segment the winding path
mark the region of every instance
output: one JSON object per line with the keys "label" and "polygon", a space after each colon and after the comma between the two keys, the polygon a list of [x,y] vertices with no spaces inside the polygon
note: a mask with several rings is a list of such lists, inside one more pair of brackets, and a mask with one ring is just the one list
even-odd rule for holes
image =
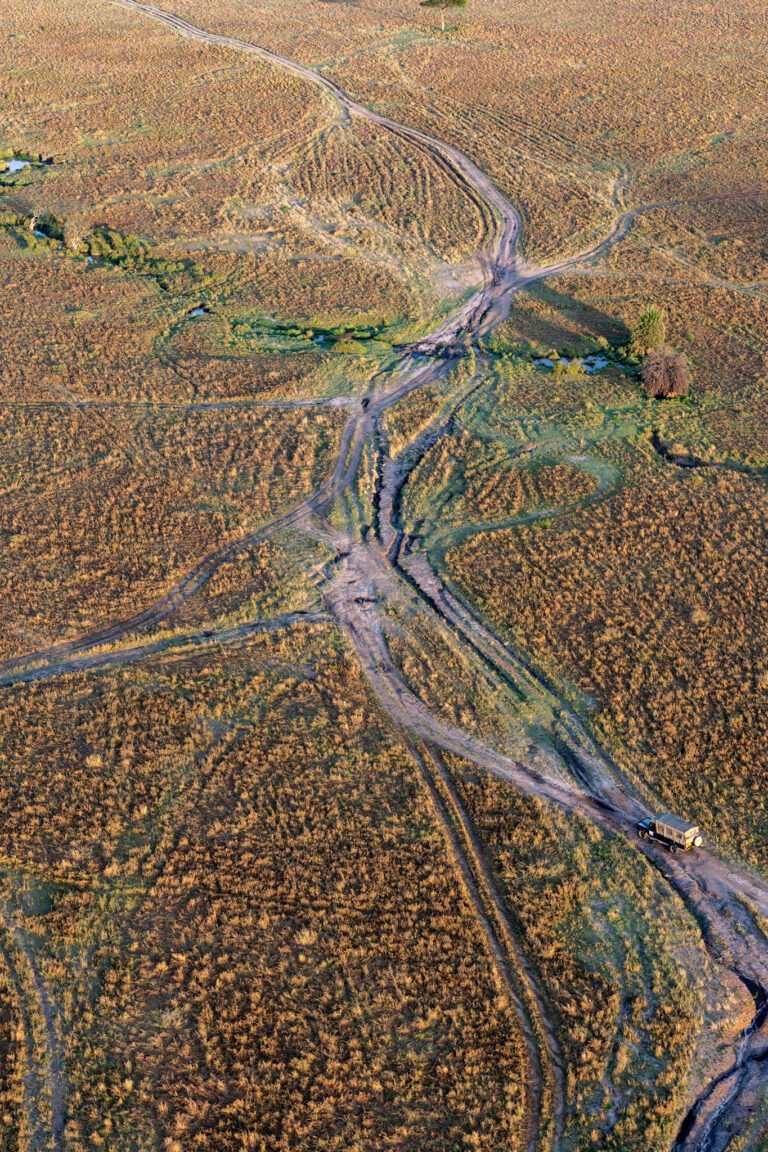
{"label": "winding path", "polygon": [[[155,643],[105,651],[126,637],[153,627],[200,590],[217,570],[253,543],[297,525],[331,545],[337,554],[324,586],[325,609],[348,637],[386,714],[411,749],[414,739],[428,746],[427,757],[414,753],[434,797],[503,980],[528,970],[524,947],[515,942],[501,902],[476,853],[471,827],[440,791],[449,788],[433,751],[440,748],[471,760],[527,792],[591,820],[612,833],[627,837],[634,850],[644,853],[696,917],[710,955],[749,984],[758,999],[768,984],[768,944],[748,906],[768,918],[768,883],[707,853],[675,859],[635,839],[634,821],[647,810],[621,772],[595,744],[579,720],[519,653],[496,637],[423,556],[403,545],[398,499],[412,469],[450,425],[446,419],[417,436],[393,461],[380,435],[383,412],[415,390],[451,372],[452,358],[507,317],[515,294],[537,279],[561,274],[603,256],[628,233],[638,215],[651,207],[622,211],[620,185],[616,195],[617,219],[609,234],[590,249],[543,268],[528,268],[516,254],[521,224],[518,211],[473,162],[454,147],[364,107],[326,77],[256,45],[200,29],[172,13],[136,0],[107,0],[161,22],[178,33],[213,46],[249,53],[322,88],[347,116],[364,119],[425,152],[471,199],[489,208],[494,223],[482,254],[483,283],[470,299],[427,336],[403,351],[397,367],[372,384],[370,394],[350,413],[333,473],[313,494],[275,520],[209,554],[158,601],[132,617],[77,639],[0,663],[0,685],[125,662],[159,650]],[[546,697],[557,719],[561,769],[537,770],[436,716],[405,683],[389,654],[381,610],[388,600],[410,595],[503,685],[514,685],[519,694]],[[763,1081],[768,1045],[760,1009],[751,1028],[742,1038],[731,1069],[703,1089],[683,1123],[675,1147],[680,1152],[724,1152],[745,1101]],[[564,1071],[546,1000],[531,974],[528,996],[515,996],[530,1047],[531,1092],[540,1105],[530,1124],[530,1148],[559,1148],[565,1102]],[[375,535],[359,540],[333,527],[327,513],[356,480],[366,444],[375,450],[379,480],[373,512]],[[232,629],[232,641],[271,625],[268,621]],[[497,909],[494,929],[481,892]],[[190,645],[212,639],[204,633],[186,639]],[[289,626],[297,620],[283,617],[271,627]],[[534,1037],[536,1016],[543,1025],[543,1037]]]}

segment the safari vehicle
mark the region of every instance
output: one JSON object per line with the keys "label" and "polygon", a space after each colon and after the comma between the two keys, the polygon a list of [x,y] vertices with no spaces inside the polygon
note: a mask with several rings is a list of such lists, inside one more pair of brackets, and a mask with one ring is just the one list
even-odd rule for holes
{"label": "safari vehicle", "polygon": [[669,849],[673,853],[691,850],[702,846],[703,840],[699,828],[676,816],[669,813],[665,813],[657,816],[645,818],[637,824],[637,832],[641,839],[656,842]]}

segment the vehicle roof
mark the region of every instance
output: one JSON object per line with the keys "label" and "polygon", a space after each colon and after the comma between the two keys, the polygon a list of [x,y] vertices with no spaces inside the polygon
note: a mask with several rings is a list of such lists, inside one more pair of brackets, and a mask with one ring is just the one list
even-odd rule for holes
{"label": "vehicle roof", "polygon": [[664,824],[682,833],[698,832],[698,828],[689,822],[673,814],[668,813],[664,813],[654,817],[659,823]]}

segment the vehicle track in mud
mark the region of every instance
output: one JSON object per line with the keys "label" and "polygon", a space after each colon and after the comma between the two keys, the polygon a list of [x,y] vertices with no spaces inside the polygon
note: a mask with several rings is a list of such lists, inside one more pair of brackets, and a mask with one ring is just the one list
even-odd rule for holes
{"label": "vehicle track in mud", "polygon": [[[724,862],[703,854],[675,861],[655,846],[651,849],[635,842],[678,894],[697,919],[708,951],[714,960],[729,969],[747,988],[755,1001],[755,1016],[740,1040],[733,1065],[702,1090],[685,1116],[673,1152],[723,1152],[742,1112],[766,1074],[764,1065],[768,1059],[768,1037],[765,1033],[768,1010],[768,945],[763,931],[745,904],[751,905],[764,917],[768,916],[768,885],[763,878],[740,872]],[[449,588],[423,552],[414,551],[397,516],[401,491],[420,458],[406,447],[397,459],[384,465],[378,519],[381,543],[390,562],[404,573],[437,619],[444,623],[502,679],[526,699],[533,695],[547,699],[555,718],[560,754],[597,809],[589,817],[611,831],[635,840],[633,827],[646,810],[628,779],[594,742],[581,721],[529,663],[490,631],[455,591]],[[450,424],[439,417],[418,438],[424,453],[449,431]],[[704,1111],[716,1088],[732,1081],[730,1092],[710,1113]],[[550,795],[551,800],[568,809],[568,800]],[[586,815],[579,804],[569,809]],[[600,489],[587,500],[603,497]]]}
{"label": "vehicle track in mud", "polygon": [[[530,1066],[536,1073],[525,1087],[528,1100],[527,1123],[529,1150],[535,1152],[546,1141],[556,1148],[563,1131],[566,1072],[558,1037],[550,1021],[548,1007],[537,977],[526,956],[518,934],[505,907],[484,852],[448,773],[434,749],[417,750],[406,736],[404,741],[422,777],[470,903],[486,940],[501,992],[507,996],[517,1012]],[[551,1130],[546,1130],[542,1124],[542,1116],[550,1118]]]}
{"label": "vehicle track in mud", "polygon": [[[275,520],[209,554],[158,601],[132,617],[79,638],[0,663],[0,684],[71,671],[73,662],[91,667],[137,658],[135,647],[101,655],[94,650],[156,625],[201,588],[219,568],[254,543],[289,527],[299,527],[333,545],[338,555],[323,592],[327,610],[348,637],[382,707],[409,747],[415,739],[466,758],[527,792],[595,822],[605,830],[624,837],[658,869],[698,921],[709,954],[761,994],[768,985],[768,945],[747,905],[768,917],[768,883],[709,854],[676,860],[634,838],[634,821],[647,810],[628,781],[594,743],[581,722],[519,653],[494,635],[417,551],[401,556],[402,530],[397,523],[399,494],[413,468],[450,422],[419,436],[395,462],[390,459],[380,436],[380,416],[415,389],[444,377],[469,344],[507,318],[515,294],[537,280],[574,271],[602,257],[627,236],[636,218],[662,204],[623,210],[624,180],[616,183],[616,220],[609,234],[591,248],[543,268],[526,267],[517,253],[521,219],[516,209],[472,161],[450,145],[365,108],[322,75],[255,45],[197,28],[172,13],[135,0],[107,0],[161,22],[182,35],[261,58],[323,88],[348,116],[363,118],[424,151],[476,202],[483,201],[493,214],[494,228],[481,259],[485,281],[472,297],[429,335],[402,351],[399,363],[385,375],[393,385],[379,394],[375,383],[361,408],[349,416],[334,472],[313,494]],[[380,617],[381,605],[404,594],[417,595],[426,610],[502,682],[523,694],[542,694],[550,701],[558,726],[560,765],[546,771],[533,768],[438,718],[405,684],[390,657]],[[757,1010],[752,1031],[742,1039],[733,1067],[701,1091],[679,1132],[675,1152],[722,1152],[730,1138],[730,1129],[763,1076],[768,1050],[763,1019]],[[377,451],[376,539],[360,542],[333,529],[325,516],[335,500],[352,487],[367,443]],[[531,1067],[532,1091],[544,1100],[547,1078],[552,1087],[552,1116],[535,1116],[531,1136],[532,1146],[558,1147],[565,1097],[558,1070],[557,1037],[543,996],[536,1001],[546,1033],[551,1030],[553,1043],[538,1046],[548,1069]],[[459,859],[477,886],[483,863],[473,858],[471,827],[465,827],[463,848],[456,832]],[[711,1107],[712,1094],[723,1082],[732,1085],[723,1100]],[[515,940],[505,941],[506,959],[512,964]],[[523,952],[515,958],[516,972],[527,962]]]}

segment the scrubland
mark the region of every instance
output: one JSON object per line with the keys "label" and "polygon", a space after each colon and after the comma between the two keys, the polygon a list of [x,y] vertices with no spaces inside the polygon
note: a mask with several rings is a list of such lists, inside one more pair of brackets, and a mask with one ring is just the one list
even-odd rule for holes
{"label": "scrubland", "polygon": [[[323,69],[352,94],[379,110],[451,141],[478,160],[523,209],[526,224],[525,253],[536,260],[578,250],[606,226],[613,214],[614,180],[629,175],[639,183],[636,204],[659,198],[661,174],[678,166],[701,167],[701,156],[721,143],[739,150],[743,139],[758,147],[766,112],[766,58],[768,54],[763,7],[759,0],[745,0],[726,12],[687,0],[662,15],[651,0],[630,6],[618,0],[596,7],[587,0],[570,0],[534,10],[523,0],[511,4],[498,0],[448,14],[449,33],[441,36],[434,12],[400,0],[383,8],[371,0],[353,4],[289,2],[263,12],[218,0],[183,0],[175,9],[197,25],[212,25]],[[743,188],[740,166],[722,165],[715,190],[717,196]],[[764,175],[758,163],[748,178],[764,187]]]}
{"label": "scrubland", "polygon": [[319,409],[116,410],[87,406],[10,406],[6,408],[1,430],[6,444],[0,524],[6,542],[0,576],[5,601],[14,607],[3,618],[2,648],[11,655],[128,614],[144,603],[151,603],[205,554],[255,528],[313,491],[331,472],[344,420],[342,411]]}
{"label": "scrubland", "polygon": [[552,527],[532,526],[472,539],[450,557],[451,572],[481,603],[485,612],[553,674],[572,678],[594,701],[593,722],[603,741],[673,810],[681,810],[706,828],[709,838],[765,867],[766,812],[760,750],[767,740],[762,699],[768,682],[762,588],[766,576],[765,481],[727,472],[687,472],[628,452],[618,461],[624,472],[624,486],[611,500],[574,513]]}
{"label": "scrubland", "polygon": [[561,1031],[568,1070],[568,1117],[565,1146],[622,1150],[668,1148],[673,1141],[690,1074],[717,1057],[716,1049],[689,1043],[704,1021],[723,1042],[723,1021],[739,1000],[737,988],[721,984],[702,961],[699,943],[684,914],[641,858],[587,824],[563,815],[453,757],[448,762],[462,798],[488,850],[495,873],[541,974]]}
{"label": "scrubland", "polygon": [[[684,0],[663,16],[652,2],[469,3],[440,35],[434,13],[410,1],[244,5],[226,0],[176,0],[182,16],[313,64],[369,105],[464,149],[521,207],[523,256],[535,263],[574,254],[604,235],[625,206],[641,209],[630,232],[608,255],[520,294],[502,328],[376,420],[375,445],[395,456],[441,419],[447,427],[410,474],[396,509],[406,538],[579,713],[643,795],[699,821],[715,848],[766,868],[763,764],[768,661],[766,609],[765,64],[764,10],[753,0],[726,11]],[[147,656],[130,667],[2,688],[0,719],[0,1150],[35,1152],[64,1098],[62,1147],[80,1150],[525,1149],[534,1082],[519,1014],[502,988],[439,811],[396,727],[383,716],[343,638],[329,624],[219,642],[222,631],[284,613],[320,610],[334,548],[305,525],[245,547],[147,637]],[[407,341],[424,333],[480,281],[478,248],[493,226],[489,212],[418,148],[343,114],[332,99],[257,59],[199,45],[115,5],[26,0],[4,16],[5,87],[0,148],[53,159],[0,178],[0,595],[0,655],[17,656],[131,615],[161,596],[208,553],[299,504],[332,473],[345,424]],[[743,995],[712,970],[691,919],[638,854],[593,828],[450,756],[445,761],[527,960],[539,975],[566,1065],[565,1151],[668,1149],[694,1092],[729,1061],[734,1034],[748,1019]],[[553,760],[553,715],[524,707],[425,605],[407,597],[377,608],[395,673],[435,716],[535,765]],[[695,384],[688,400],[658,405],[645,396],[624,348],[637,315],[650,301],[668,310],[671,341],[690,356]],[[328,519],[365,539],[374,533],[377,463],[367,443],[358,476]],[[532,356],[600,350],[611,360],[597,375],[534,366]]]}
{"label": "scrubland", "polygon": [[159,660],[142,671],[19,688],[4,705],[5,803],[19,786],[29,798],[22,837],[5,839],[3,860],[25,888],[42,885],[47,895],[36,916],[18,914],[25,931],[48,935],[43,970],[63,996],[70,1088],[67,1146],[153,1146],[160,1135],[170,1147],[350,1147],[362,1139],[380,1147],[449,1148],[460,1142],[487,1149],[520,1141],[528,1072],[514,1014],[498,993],[480,931],[464,899],[411,759],[381,722],[358,670],[328,632],[314,629],[180,662]]}

